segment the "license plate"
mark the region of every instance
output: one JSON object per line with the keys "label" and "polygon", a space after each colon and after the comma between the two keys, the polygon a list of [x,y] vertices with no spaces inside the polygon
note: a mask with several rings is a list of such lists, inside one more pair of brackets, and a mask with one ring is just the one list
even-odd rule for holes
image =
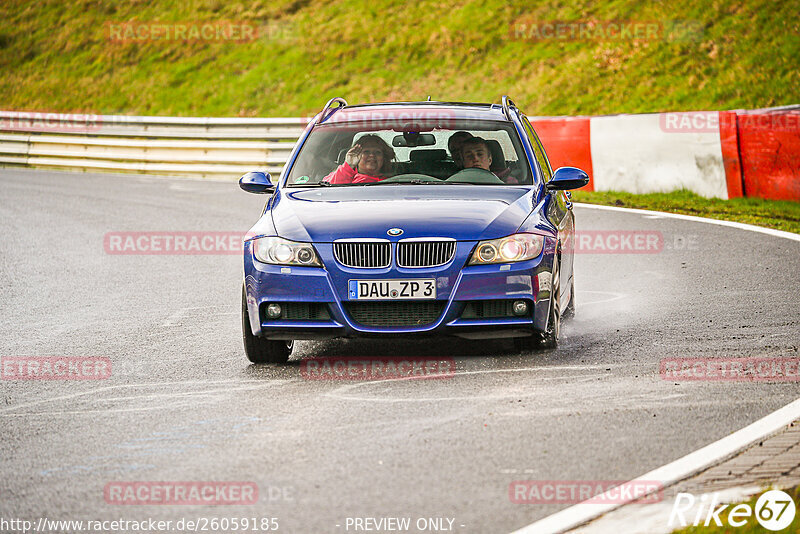
{"label": "license plate", "polygon": [[436,299],[436,283],[434,279],[414,279],[412,280],[349,280],[348,285],[349,300],[391,300],[414,299]]}

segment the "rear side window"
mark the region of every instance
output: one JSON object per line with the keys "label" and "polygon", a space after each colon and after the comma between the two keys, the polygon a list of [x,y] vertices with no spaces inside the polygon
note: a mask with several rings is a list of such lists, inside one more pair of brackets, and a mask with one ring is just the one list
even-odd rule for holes
{"label": "rear side window", "polygon": [[543,173],[545,182],[549,182],[552,176],[552,170],[544,150],[543,146],[529,121],[527,117],[523,117],[523,123],[534,152],[536,158]]}

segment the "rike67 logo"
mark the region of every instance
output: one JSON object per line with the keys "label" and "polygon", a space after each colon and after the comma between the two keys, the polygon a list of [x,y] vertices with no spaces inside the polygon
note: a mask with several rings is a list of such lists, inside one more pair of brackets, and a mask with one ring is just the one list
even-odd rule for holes
{"label": "rike67 logo", "polygon": [[[788,527],[794,519],[796,514],[795,503],[788,493],[778,490],[770,490],[761,495],[757,500],[754,507],[747,503],[737,504],[728,510],[730,504],[720,504],[718,493],[704,494],[698,499],[690,493],[678,493],[675,499],[669,519],[668,526],[675,527],[698,526],[702,525],[707,527],[713,525],[721,527],[726,523],[732,527],[741,527],[747,524],[754,518],[760,526],[769,531],[780,531]],[[727,516],[723,515],[727,510]]]}

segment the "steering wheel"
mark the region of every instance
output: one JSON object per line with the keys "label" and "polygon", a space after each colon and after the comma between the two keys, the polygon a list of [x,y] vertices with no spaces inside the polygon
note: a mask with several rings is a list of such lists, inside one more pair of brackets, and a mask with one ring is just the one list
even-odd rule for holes
{"label": "steering wheel", "polygon": [[490,171],[480,168],[466,168],[451,176],[445,181],[448,182],[466,183],[479,184],[492,184],[505,185],[505,183]]}

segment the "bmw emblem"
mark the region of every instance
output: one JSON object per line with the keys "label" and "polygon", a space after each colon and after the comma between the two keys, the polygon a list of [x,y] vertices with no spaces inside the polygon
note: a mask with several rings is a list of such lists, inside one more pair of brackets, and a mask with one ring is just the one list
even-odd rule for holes
{"label": "bmw emblem", "polygon": [[400,228],[392,228],[387,231],[387,235],[394,236],[398,236],[402,234],[404,231]]}

